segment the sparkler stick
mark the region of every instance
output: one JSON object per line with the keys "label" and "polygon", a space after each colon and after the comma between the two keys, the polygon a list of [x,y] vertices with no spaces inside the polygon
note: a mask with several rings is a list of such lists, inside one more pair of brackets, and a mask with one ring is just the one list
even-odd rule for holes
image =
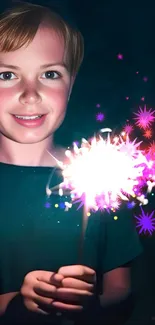
{"label": "sparkler stick", "polygon": [[78,257],[79,261],[78,263],[81,264],[83,264],[83,257],[84,243],[86,230],[88,222],[88,218],[89,218],[87,214],[88,212],[86,206],[87,205],[84,205],[83,210],[82,220],[82,224],[80,236],[79,251]]}

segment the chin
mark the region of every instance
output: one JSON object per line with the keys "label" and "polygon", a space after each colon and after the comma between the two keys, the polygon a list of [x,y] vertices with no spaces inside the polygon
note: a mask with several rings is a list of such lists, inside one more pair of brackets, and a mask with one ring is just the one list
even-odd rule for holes
{"label": "chin", "polygon": [[34,144],[44,141],[48,137],[50,136],[45,136],[47,137],[39,137],[31,138],[27,139],[29,138],[19,137],[21,138],[15,137],[13,138],[12,136],[11,140],[13,141],[20,144]]}

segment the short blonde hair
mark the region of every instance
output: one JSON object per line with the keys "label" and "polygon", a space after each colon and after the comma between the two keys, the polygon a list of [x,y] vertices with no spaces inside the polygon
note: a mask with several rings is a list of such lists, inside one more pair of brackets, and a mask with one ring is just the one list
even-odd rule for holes
{"label": "short blonde hair", "polygon": [[83,38],[80,32],[76,29],[69,25],[60,15],[46,7],[38,5],[31,4],[26,2],[22,3],[19,2],[16,6],[4,12],[0,17],[0,52],[7,52],[14,51],[25,45],[27,45],[32,41],[35,36],[40,25],[45,23],[50,24],[54,30],[63,37],[65,45],[65,56],[64,60],[71,75],[75,76],[77,73],[82,62],[84,53],[84,43]]}

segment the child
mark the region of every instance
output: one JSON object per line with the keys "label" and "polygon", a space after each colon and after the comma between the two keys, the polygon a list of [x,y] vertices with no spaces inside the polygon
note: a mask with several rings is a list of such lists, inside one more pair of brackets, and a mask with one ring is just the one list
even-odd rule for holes
{"label": "child", "polygon": [[36,5],[23,3],[7,12],[0,18],[0,178],[1,182],[0,227],[0,311],[1,319],[4,324],[62,324],[66,321],[76,322],[88,324],[100,321],[105,324],[105,306],[118,302],[128,296],[130,289],[130,279],[128,263],[132,261],[140,252],[140,246],[131,219],[127,212],[118,212],[118,221],[114,220],[114,214],[102,216],[98,213],[90,215],[85,235],[82,258],[79,263],[78,255],[82,221],[82,208],[78,210],[75,206],[68,210],[64,209],[64,202],[67,198],[56,195],[46,198],[46,186],[52,171],[51,186],[59,183],[61,177],[54,160],[49,152],[61,161],[65,159],[64,150],[56,147],[53,140],[54,133],[59,127],[63,121],[67,105],[77,73],[83,58],[83,39],[80,33],[67,24],[60,16],[46,8]]}

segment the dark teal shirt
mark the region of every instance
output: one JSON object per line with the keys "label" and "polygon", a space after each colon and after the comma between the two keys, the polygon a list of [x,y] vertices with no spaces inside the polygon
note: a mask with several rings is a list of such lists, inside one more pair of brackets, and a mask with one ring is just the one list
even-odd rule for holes
{"label": "dark teal shirt", "polygon": [[[148,231],[139,234],[140,241],[143,249],[143,253],[136,259],[133,265],[131,270],[132,280],[132,289],[135,293],[136,301],[134,310],[132,315],[127,325],[132,325],[133,323],[142,325],[149,324],[153,324],[155,321],[155,231],[154,229],[150,235]],[[149,204],[143,207],[144,212],[149,215],[155,210],[155,188],[153,195],[149,195]],[[132,213],[136,216],[140,216],[141,212],[139,208]],[[155,227],[155,211],[152,217],[153,224]],[[137,228],[137,233],[139,232],[140,228]]]}
{"label": "dark teal shirt", "polygon": [[[46,192],[46,186],[53,171],[50,187],[60,183],[62,179],[60,171],[49,167],[24,167],[0,163],[0,271],[0,294],[16,291],[19,291],[26,274],[34,270],[42,270],[57,271],[61,266],[77,264],[84,264],[96,270],[97,274],[102,274],[111,270],[119,267],[133,260],[140,253],[141,249],[129,209],[121,209],[116,213],[99,212],[90,215],[83,243],[82,254],[79,260],[79,251],[82,226],[82,222],[83,208],[78,209],[78,204],[73,204],[72,208],[67,211],[64,210],[65,203],[69,198],[55,194],[48,198]],[[101,293],[102,288],[100,283],[99,288]],[[117,215],[118,219],[113,218]]]}

